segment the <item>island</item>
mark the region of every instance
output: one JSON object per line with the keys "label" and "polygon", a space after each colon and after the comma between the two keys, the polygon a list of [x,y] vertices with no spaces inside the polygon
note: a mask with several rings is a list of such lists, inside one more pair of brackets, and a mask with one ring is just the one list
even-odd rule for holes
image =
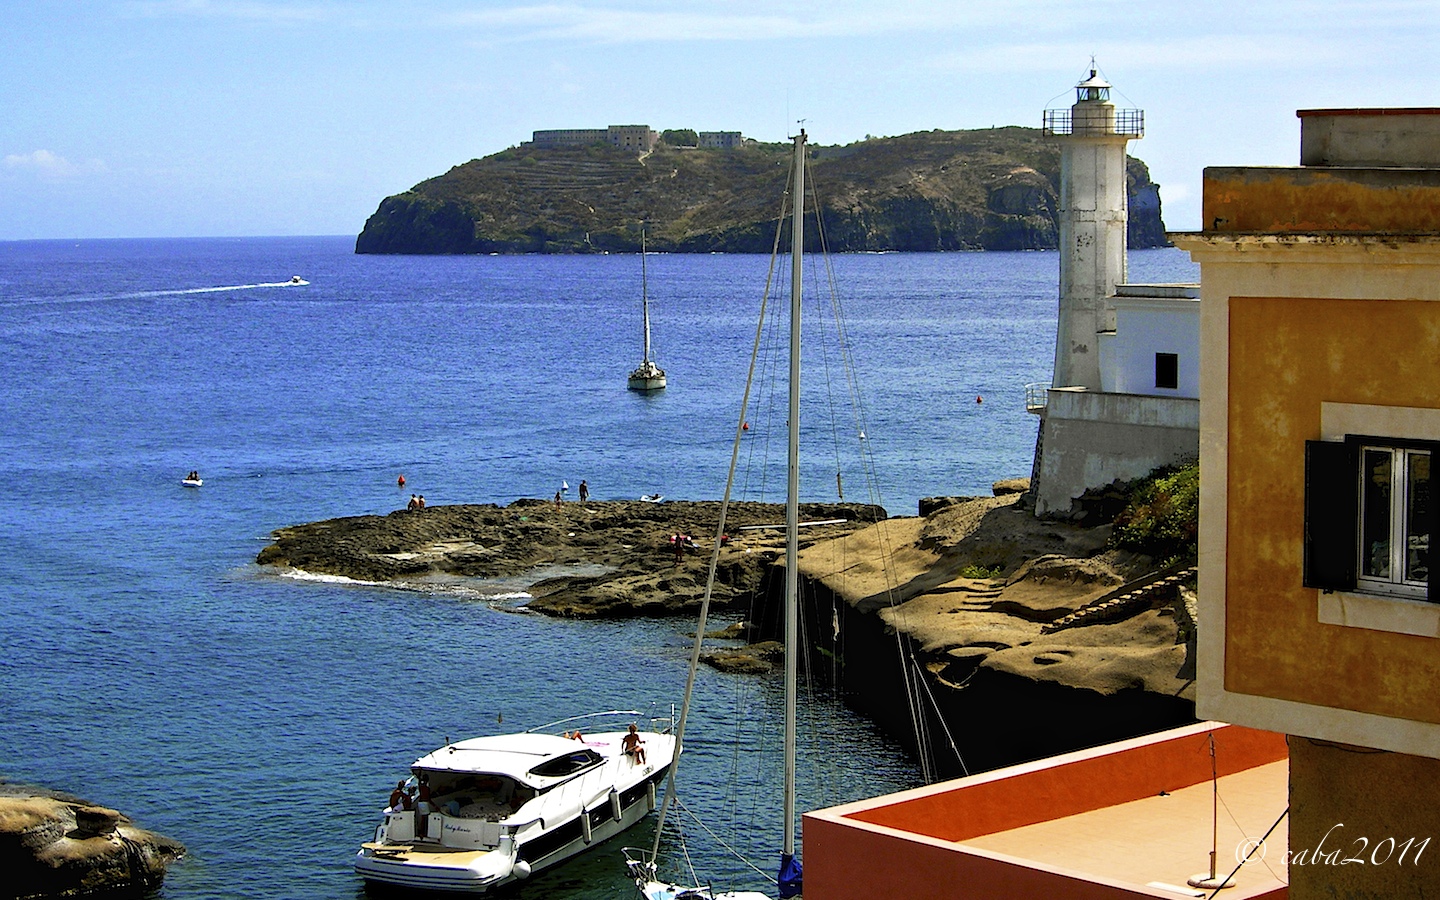
{"label": "island", "polygon": [[[470,161],[383,200],[356,239],[357,254],[442,254],[639,252],[643,220],[649,251],[769,253],[774,241],[779,199],[784,192],[789,144],[748,142],[732,148],[676,147],[663,140],[644,153],[600,142],[578,146],[521,145]],[[1056,249],[1061,149],[1038,128],[1010,126],[969,130],[935,130],[812,148],[812,165],[830,251],[844,252]],[[1128,157],[1128,246],[1136,248],[1167,246],[1159,192],[1142,160]]]}
{"label": "island", "polygon": [[[1183,556],[1116,542],[1115,520],[1135,488],[1117,485],[1081,499],[1081,521],[1038,519],[1028,507],[1027,480],[998,482],[991,496],[924,500],[919,517],[889,517],[878,506],[806,503],[799,562],[808,643],[835,664],[827,667],[847,701],[915,750],[932,753],[941,772],[980,771],[1194,722],[1194,568]],[[591,501],[583,504],[524,499],[506,506],[458,505],[336,519],[278,529],[256,562],[370,581],[402,581],[437,574],[489,578],[527,576],[530,611],[555,616],[589,618],[694,614],[703,595],[709,559],[718,557],[713,603],[733,621],[708,656],[713,665],[737,671],[767,672],[775,661],[783,567],[782,505],[734,503],[716,554],[717,502]],[[917,730],[910,711],[918,708],[926,726]],[[925,702],[913,702],[918,674]]]}

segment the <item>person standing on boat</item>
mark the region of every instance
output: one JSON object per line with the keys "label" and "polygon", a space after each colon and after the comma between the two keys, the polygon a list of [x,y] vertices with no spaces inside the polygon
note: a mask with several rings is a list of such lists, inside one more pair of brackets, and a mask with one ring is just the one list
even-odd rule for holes
{"label": "person standing on boat", "polygon": [[431,791],[428,782],[428,776],[422,774],[419,779],[416,807],[416,835],[424,838],[427,833],[428,815],[436,809],[431,800]]}

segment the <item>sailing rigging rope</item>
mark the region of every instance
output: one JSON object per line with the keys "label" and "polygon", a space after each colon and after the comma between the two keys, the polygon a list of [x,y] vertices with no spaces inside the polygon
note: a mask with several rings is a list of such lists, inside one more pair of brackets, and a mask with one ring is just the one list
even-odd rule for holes
{"label": "sailing rigging rope", "polygon": [[[845,345],[845,335],[840,316],[840,295],[835,287],[835,273],[829,257],[829,247],[825,233],[825,216],[820,214],[826,208],[819,203],[819,191],[813,178],[808,183],[811,190],[811,201],[815,208],[815,238],[819,245],[819,257],[824,261],[829,291],[829,307],[835,318],[835,339],[841,359],[841,369],[847,372],[852,368],[847,364],[851,353]],[[829,353],[824,328],[816,328],[819,338],[819,358],[825,373],[825,399],[829,404],[829,440],[835,455],[835,492],[842,504],[845,500],[845,488],[841,478],[840,445],[840,416],[835,415],[835,393],[829,375]],[[850,402],[858,402],[860,395],[851,381]],[[824,314],[824,298],[817,294],[815,300],[818,311]],[[819,277],[813,257],[811,263],[812,280],[818,284]]]}
{"label": "sailing rigging rope", "polygon": [[[746,413],[753,382],[765,316],[773,280],[775,253],[772,253],[772,263],[767,275],[758,324],[733,444],[706,580],[679,719],[675,727],[674,760],[667,773],[666,790],[657,819],[656,835],[651,854],[651,862],[657,858],[667,810],[675,793],[675,778],[702,648],[715,579],[735,477],[735,473],[746,422]],[[777,229],[776,246],[778,250],[779,234]]]}
{"label": "sailing rigging rope", "polygon": [[937,720],[945,735],[947,743],[958,761],[964,776],[969,776],[970,772],[956,743],[948,724],[943,716],[939,714],[939,705],[927,680],[921,677],[918,682],[924,687],[932,706],[937,712]]}
{"label": "sailing rigging rope", "polygon": [[[769,327],[767,332],[757,327],[756,349],[753,354],[759,354],[759,375],[755,374],[757,367],[752,353],[751,377],[760,387],[755,407],[764,412],[764,421],[783,421],[777,413],[779,398],[776,387],[779,379],[776,373],[781,361],[777,348],[781,342],[778,336],[783,323],[777,310],[766,321],[766,305],[762,303],[759,322]],[[767,493],[771,439],[775,429],[766,428],[757,446],[752,443],[746,456],[745,474],[740,492],[741,496],[763,500]],[[775,234],[766,282],[766,297],[768,298],[777,264],[781,258],[781,239],[785,223],[790,213],[790,203],[793,190],[793,171],[787,168],[787,178],[776,220]],[[758,486],[751,488],[751,474],[758,471]],[[767,335],[762,341],[761,334]]]}
{"label": "sailing rigging rope", "polygon": [[752,870],[763,877],[772,884],[777,883],[777,879],[767,872],[757,867],[747,859],[743,855],[707,826],[702,819],[698,816],[686,805],[677,799],[674,804],[682,811],[689,815],[696,824],[739,861]]}
{"label": "sailing rigging rope", "polygon": [[[937,778],[924,702],[928,700],[963,770],[965,765],[956,746],[912,645],[904,637],[902,628],[892,628],[903,687],[909,709],[917,756],[925,783],[933,783]],[[828,251],[823,217],[819,211],[823,208],[815,180],[811,179],[809,186],[816,215],[818,239],[821,247],[838,347],[856,421],[856,436],[868,435],[866,416],[856,368],[850,348],[833,262]],[[873,452],[865,439],[859,442],[859,456],[870,502],[883,507]],[[885,575],[887,600],[897,619],[903,617],[897,597],[898,585],[893,582],[894,574],[892,566],[881,566]],[[882,559],[890,559],[894,556],[887,528],[877,523]],[[839,481],[839,438],[834,438],[837,460],[837,488]],[[827,394],[830,387],[828,361],[826,356],[826,374]],[[836,420],[832,406],[832,430]]]}

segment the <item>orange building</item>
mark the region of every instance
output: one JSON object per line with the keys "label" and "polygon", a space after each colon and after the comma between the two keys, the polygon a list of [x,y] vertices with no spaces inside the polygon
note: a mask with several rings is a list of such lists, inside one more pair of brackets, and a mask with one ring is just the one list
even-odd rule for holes
{"label": "orange building", "polygon": [[1208,168],[1204,174],[1203,232],[1171,237],[1201,265],[1201,476],[1199,716],[1289,734],[1291,897],[1440,897],[1440,815],[1440,591],[1428,578],[1430,539],[1440,507],[1430,488],[1430,466],[1440,430],[1440,109],[1302,110],[1301,167]]}

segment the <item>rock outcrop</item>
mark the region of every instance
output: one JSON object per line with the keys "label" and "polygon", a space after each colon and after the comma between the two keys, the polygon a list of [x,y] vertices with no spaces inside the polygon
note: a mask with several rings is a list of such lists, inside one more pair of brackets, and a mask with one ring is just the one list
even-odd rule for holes
{"label": "rock outcrop", "polygon": [[[525,145],[473,160],[382,201],[356,240],[357,253],[584,253],[640,250],[639,221],[646,221],[649,249],[666,252],[770,252],[786,178],[789,144],[755,144],[727,151],[662,145],[644,156],[599,143],[588,147],[542,148]],[[833,252],[1055,249],[1060,157],[1058,144],[1034,128],[1006,127],[965,131],[929,131],[812,150],[828,245]],[[1129,159],[1130,247],[1165,246],[1159,194],[1143,161]]]}
{"label": "rock outcrop", "polygon": [[[1188,661],[1194,630],[1179,592],[1194,573],[1161,571],[1149,557],[1113,548],[1108,527],[1036,519],[1024,505],[1026,480],[997,482],[993,498],[927,498],[922,517],[887,518],[876,506],[806,505],[803,519],[834,522],[804,528],[799,562],[809,643],[823,653],[843,695],[894,735],[936,756],[939,771],[980,770],[1103,743],[1194,721],[1193,688]],[[527,500],[504,506],[458,506],[334,520],[278,530],[257,561],[368,580],[414,580],[438,573],[491,577],[529,575],[532,610],[557,616],[608,617],[693,613],[702,597],[720,504],[712,502],[595,502],[582,504]],[[780,505],[744,503],[732,506],[727,528],[733,540],[721,548],[714,603],[747,617],[747,624],[724,635],[750,642],[716,649],[707,658],[715,666],[738,672],[767,672],[778,662],[779,604],[783,581],[783,533],[775,525],[784,521]],[[697,546],[677,560],[670,537],[691,534]]]}
{"label": "rock outcrop", "polygon": [[0,898],[7,900],[50,900],[54,898],[140,897],[161,885],[168,865],[183,856],[185,848],[177,842],[139,828],[121,813],[64,794],[7,784],[0,787]]}
{"label": "rock outcrop", "polygon": [[1185,611],[1182,586],[1193,581],[1193,570],[1159,571],[1151,558],[1111,548],[1108,528],[1038,520],[1020,505],[1022,494],[1008,493],[986,498],[959,498],[921,519],[891,519],[838,540],[814,545],[800,555],[801,574],[815,589],[807,621],[821,623],[809,639],[832,659],[843,693],[896,737],[915,745],[917,720],[941,771],[983,770],[1121,739],[1194,721],[1192,624]]}
{"label": "rock outcrop", "polygon": [[[721,505],[714,501],[595,501],[555,505],[552,501],[518,500],[508,506],[460,505],[396,511],[385,516],[349,517],[278,529],[256,562],[367,581],[423,583],[428,576],[444,575],[491,579],[525,577],[533,598],[526,608],[551,615],[584,618],[674,614],[698,610]],[[732,504],[726,523],[731,539],[722,553],[713,600],[719,609],[747,607],[783,546],[783,535],[774,525],[784,522],[784,505],[746,502]],[[883,508],[860,504],[804,504],[802,518],[830,523],[806,528],[805,544],[830,538],[886,517]],[[677,557],[672,539],[678,533],[692,538]]]}

